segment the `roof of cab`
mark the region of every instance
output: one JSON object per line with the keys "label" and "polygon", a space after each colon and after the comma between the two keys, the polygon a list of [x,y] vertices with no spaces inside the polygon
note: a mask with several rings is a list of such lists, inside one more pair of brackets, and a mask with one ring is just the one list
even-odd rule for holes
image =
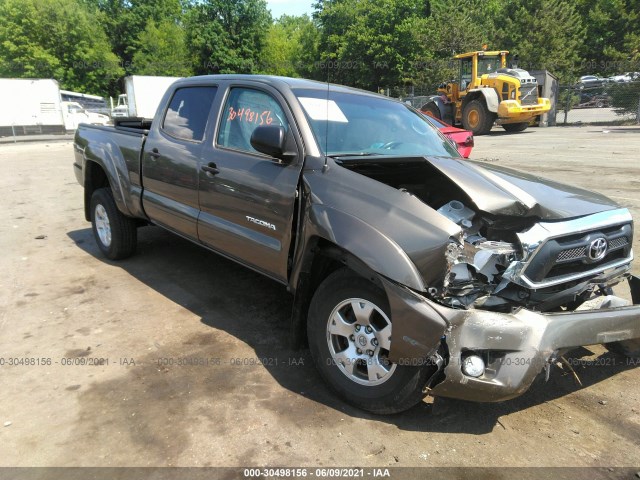
{"label": "roof of cab", "polygon": [[278,89],[285,89],[296,90],[300,89],[311,90],[329,90],[333,92],[347,92],[380,97],[377,93],[350,87],[307,79],[264,75],[236,74],[220,74],[218,75],[206,75],[183,78],[175,82],[176,85],[180,85],[207,82],[213,82],[222,80],[229,81],[247,81],[263,83],[274,87]]}

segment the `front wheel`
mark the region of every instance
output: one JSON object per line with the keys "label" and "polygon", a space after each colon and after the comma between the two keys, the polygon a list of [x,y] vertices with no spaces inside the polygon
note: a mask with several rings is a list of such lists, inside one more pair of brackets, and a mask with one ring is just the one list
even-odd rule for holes
{"label": "front wheel", "polygon": [[486,105],[481,100],[473,100],[468,103],[465,106],[462,113],[462,122],[464,129],[472,131],[474,135],[483,135],[489,133],[496,118],[496,114],[489,111]]}
{"label": "front wheel", "polygon": [[424,114],[429,115],[437,119],[441,119],[441,116],[440,111],[438,107],[435,103],[429,103],[421,107],[420,111]]}
{"label": "front wheel", "polygon": [[93,192],[91,199],[91,219],[94,236],[99,248],[106,257],[112,260],[122,259],[130,256],[136,251],[137,237],[137,229],[135,220],[122,214],[118,209],[109,188],[100,188]]}
{"label": "front wheel", "polygon": [[357,407],[378,414],[388,414],[407,410],[421,401],[424,396],[422,390],[427,381],[429,372],[427,368],[403,366],[390,362],[388,356],[392,338],[392,326],[388,303],[384,292],[369,281],[344,268],[333,273],[326,278],[315,293],[310,305],[307,323],[307,333],[312,357],[323,378],[343,399]]}
{"label": "front wheel", "polygon": [[505,131],[510,132],[520,132],[526,130],[530,123],[526,122],[521,122],[523,123],[518,123],[506,124],[502,125]]}

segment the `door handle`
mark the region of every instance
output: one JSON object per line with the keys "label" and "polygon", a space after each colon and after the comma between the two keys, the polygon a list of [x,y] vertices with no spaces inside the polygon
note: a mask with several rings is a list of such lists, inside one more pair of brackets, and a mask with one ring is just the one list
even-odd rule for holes
{"label": "door handle", "polygon": [[213,175],[220,173],[219,170],[214,162],[211,162],[206,165],[201,165],[201,170],[202,170],[208,174]]}
{"label": "door handle", "polygon": [[149,154],[151,157],[156,158],[160,157],[160,154],[157,148],[153,148]]}

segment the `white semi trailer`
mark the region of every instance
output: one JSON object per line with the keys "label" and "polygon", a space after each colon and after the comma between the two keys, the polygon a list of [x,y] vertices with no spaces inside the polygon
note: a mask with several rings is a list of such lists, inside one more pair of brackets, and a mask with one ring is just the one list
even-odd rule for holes
{"label": "white semi trailer", "polygon": [[0,79],[0,136],[14,136],[34,134],[50,134],[65,133],[65,124],[62,110],[59,83],[54,79]]}
{"label": "white semi trailer", "polygon": [[170,85],[181,77],[144,76],[136,75],[125,77],[125,91],[127,96],[128,116],[133,117],[153,118],[164,94]]}

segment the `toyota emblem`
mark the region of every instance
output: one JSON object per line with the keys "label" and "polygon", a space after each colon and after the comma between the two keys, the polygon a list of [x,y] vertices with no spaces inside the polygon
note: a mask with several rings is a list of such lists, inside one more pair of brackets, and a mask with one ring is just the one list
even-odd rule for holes
{"label": "toyota emblem", "polygon": [[608,244],[605,238],[598,238],[591,242],[588,251],[588,256],[591,261],[598,261],[605,257],[608,249]]}

